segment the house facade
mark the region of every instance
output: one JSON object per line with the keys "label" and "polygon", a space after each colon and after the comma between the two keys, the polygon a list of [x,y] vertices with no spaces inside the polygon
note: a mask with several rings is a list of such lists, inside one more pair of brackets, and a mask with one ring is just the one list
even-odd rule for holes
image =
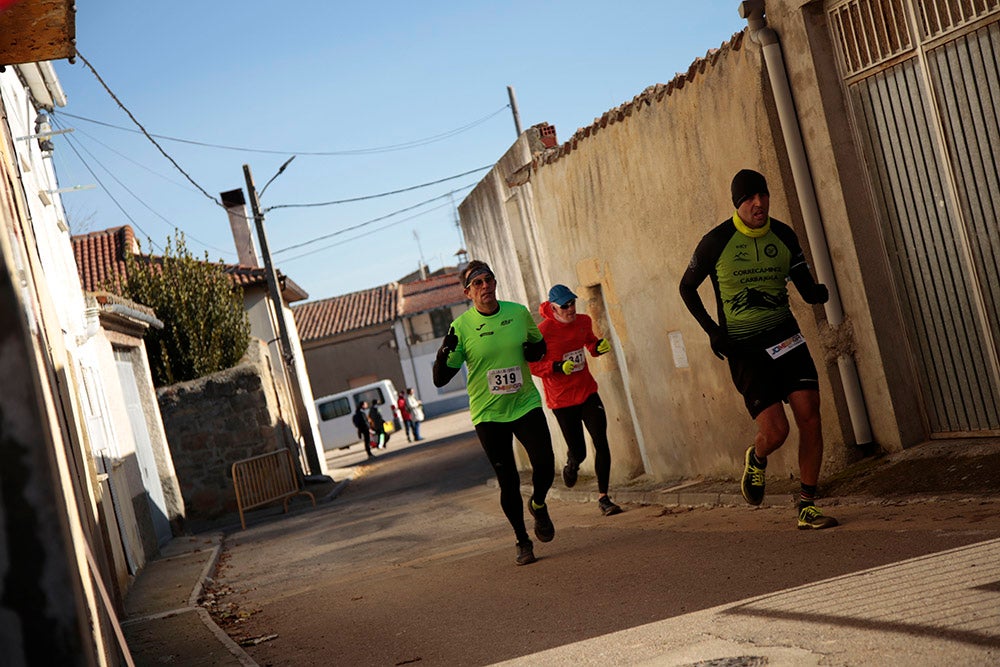
{"label": "house facade", "polygon": [[[11,624],[8,660],[19,663],[117,662],[121,653],[112,629],[131,578],[170,536],[172,522],[185,510],[174,492],[170,467],[148,466],[139,460],[149,453],[155,458],[156,415],[143,400],[144,357],[131,355],[147,326],[155,326],[155,315],[124,301],[109,308],[85,294],[77,277],[60,190],[51,162],[52,151],[60,150],[58,137],[48,127],[46,112],[67,102],[50,63],[24,60],[17,50],[28,44],[43,54],[57,46],[71,46],[72,22],[67,7],[26,2],[0,14],[0,34],[21,34],[11,27],[44,12],[51,35],[47,46],[26,38],[21,44],[0,43],[0,109],[3,119],[0,136],[0,365],[7,386],[0,394],[0,438],[4,443],[4,463],[0,468],[5,529],[0,534],[7,582],[17,581],[18,592],[8,599],[8,610],[17,614],[20,622]],[[134,410],[119,409],[126,366],[133,382]],[[135,428],[141,423],[150,428],[150,442],[137,444]],[[64,40],[54,34],[68,17],[69,28]],[[65,57],[58,49],[48,57]]]}
{"label": "house facade", "polygon": [[394,283],[297,306],[293,310],[302,341],[310,381],[318,398],[381,379],[391,379],[399,391],[411,386],[424,403],[425,415],[429,417],[468,406],[463,372],[443,389],[433,387],[431,367],[435,353],[452,320],[469,306],[458,280],[457,273],[451,272],[405,283]]}
{"label": "house facade", "polygon": [[444,336],[448,333],[451,322],[470,307],[471,303],[465,295],[456,271],[401,284],[401,298],[398,315],[394,325],[395,338],[406,387],[412,388],[424,405],[425,416],[429,417],[469,407],[466,388],[467,373],[465,367],[444,387],[435,387],[433,383],[433,363]]}

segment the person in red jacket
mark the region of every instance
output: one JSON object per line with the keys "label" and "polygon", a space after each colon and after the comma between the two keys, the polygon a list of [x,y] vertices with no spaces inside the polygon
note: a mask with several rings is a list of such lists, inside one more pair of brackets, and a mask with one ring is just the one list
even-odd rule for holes
{"label": "person in red jacket", "polygon": [[598,384],[590,372],[586,362],[586,349],[594,357],[611,351],[608,339],[598,339],[593,331],[591,317],[576,312],[576,296],[566,285],[556,284],[549,291],[548,300],[540,305],[539,310],[543,318],[539,328],[546,342],[547,350],[543,358],[530,364],[531,372],[542,379],[547,406],[553,411],[568,447],[567,460],[562,472],[563,480],[567,488],[576,485],[579,467],[588,454],[583,432],[584,425],[590,434],[595,450],[595,465],[599,495],[599,507],[605,516],[617,514],[623,510],[609,499],[608,493],[611,459],[607,436],[607,419],[604,406],[598,393]]}

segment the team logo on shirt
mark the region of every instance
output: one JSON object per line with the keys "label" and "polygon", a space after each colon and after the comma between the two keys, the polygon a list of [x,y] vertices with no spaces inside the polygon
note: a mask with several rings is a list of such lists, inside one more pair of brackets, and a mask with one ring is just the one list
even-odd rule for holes
{"label": "team logo on shirt", "polygon": [[477,328],[476,326],[476,331],[480,331],[486,324],[485,322],[483,323],[481,323]]}
{"label": "team logo on shirt", "polygon": [[506,319],[508,320],[503,320],[500,324],[501,327],[506,326],[510,324],[515,320],[512,319]]}
{"label": "team logo on shirt", "polygon": [[764,253],[767,257],[772,258],[776,257],[778,253],[778,250],[775,244],[769,242],[764,249]]}

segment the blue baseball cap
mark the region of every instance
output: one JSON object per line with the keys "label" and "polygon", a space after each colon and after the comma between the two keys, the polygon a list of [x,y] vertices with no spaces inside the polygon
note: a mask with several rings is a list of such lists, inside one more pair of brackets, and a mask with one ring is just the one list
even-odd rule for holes
{"label": "blue baseball cap", "polygon": [[572,300],[577,299],[577,295],[572,292],[569,288],[561,284],[556,284],[548,291],[548,300],[552,303],[558,306],[562,306]]}

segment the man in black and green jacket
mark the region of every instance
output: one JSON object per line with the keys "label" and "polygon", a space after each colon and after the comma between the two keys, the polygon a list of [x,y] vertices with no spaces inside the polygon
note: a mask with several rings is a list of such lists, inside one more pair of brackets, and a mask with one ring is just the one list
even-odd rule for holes
{"label": "man in black and green jacket", "polygon": [[[789,433],[789,422],[782,403],[788,402],[800,434],[799,457],[801,489],[797,523],[799,529],[821,529],[837,525],[837,520],[822,513],[814,504],[823,450],[817,370],[789,306],[788,281],[793,282],[804,300],[811,304],[825,303],[829,297],[827,287],[814,281],[794,231],[788,225],[769,217],[769,193],[764,175],[749,169],[738,172],[731,183],[732,201],[737,211],[702,238],[680,283],[680,292],[685,304],[708,335],[713,352],[720,358],[728,358],[732,378],[758,428],[754,443],[746,451],[741,491],[748,504],[759,505],[764,500],[766,457],[783,445]],[[707,276],[711,278],[717,302],[717,322],[709,315],[697,291]]]}

